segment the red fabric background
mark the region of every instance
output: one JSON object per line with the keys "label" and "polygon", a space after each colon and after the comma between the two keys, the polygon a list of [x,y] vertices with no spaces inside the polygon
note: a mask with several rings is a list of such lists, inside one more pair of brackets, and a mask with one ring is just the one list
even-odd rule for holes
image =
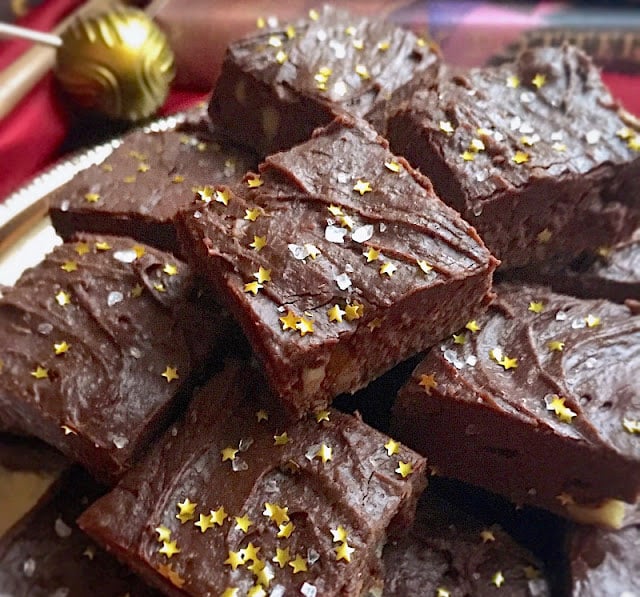
{"label": "red fabric background", "polygon": [[[0,122],[0,201],[43,168],[59,157],[58,152],[68,130],[69,122],[68,108],[57,93],[52,76],[48,74],[9,115]],[[57,22],[80,4],[82,0],[48,0],[20,21],[21,25],[43,31],[50,31]],[[604,73],[604,78],[614,94],[628,110],[640,116],[640,77],[613,73]],[[162,110],[165,114],[183,109],[204,97],[201,92],[181,91],[173,90]],[[0,69],[4,68],[29,47],[29,43],[18,41],[0,41]]]}

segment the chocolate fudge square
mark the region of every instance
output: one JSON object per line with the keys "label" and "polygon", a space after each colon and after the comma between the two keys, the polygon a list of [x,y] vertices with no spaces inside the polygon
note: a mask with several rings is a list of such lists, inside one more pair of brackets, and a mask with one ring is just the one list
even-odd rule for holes
{"label": "chocolate fudge square", "polygon": [[640,229],[631,238],[611,247],[605,246],[575,259],[572,263],[565,265],[553,262],[509,272],[511,277],[533,283],[550,285],[555,291],[585,298],[604,298],[617,302],[640,301]]}
{"label": "chocolate fudge square", "polygon": [[524,52],[516,62],[499,67],[472,69],[464,73],[444,66],[436,74],[415,83],[412,95],[391,110],[386,132],[393,151],[405,156],[413,166],[430,178],[438,195],[473,225],[504,269],[538,263],[557,255],[567,262],[586,250],[615,243],[628,237],[640,223],[640,206],[636,192],[640,171],[640,133],[624,118],[589,58],[574,47],[558,48],[541,48]]}
{"label": "chocolate fudge square", "polygon": [[[3,595],[14,597],[93,597],[97,595],[101,597],[159,597],[159,593],[148,587],[128,569],[117,562],[115,558],[97,547],[75,524],[75,519],[86,507],[88,503],[104,492],[83,471],[73,470],[66,473],[38,504],[34,503],[28,513],[8,531],[0,537],[0,585]],[[24,494],[21,484],[25,479],[12,479],[11,490],[19,494]]]}
{"label": "chocolate fudge square", "polygon": [[3,340],[0,350],[0,428],[36,436],[78,461],[102,481],[116,480],[160,433],[173,414],[184,402],[195,377],[223,346],[228,350],[232,325],[226,313],[205,296],[201,298],[191,269],[173,256],[125,238],[84,236],[80,241],[59,246],[38,265],[24,272],[15,287],[3,289],[0,301],[0,334]]}
{"label": "chocolate fudge square", "polygon": [[230,183],[240,179],[248,169],[256,168],[257,160],[250,151],[241,149],[228,142],[221,142],[204,120],[199,121],[197,112],[192,112],[180,130],[150,131],[136,130],[127,134],[120,144],[103,163],[89,167],[53,193],[49,198],[51,220],[58,234],[68,240],[78,231],[131,237],[160,249],[175,252],[177,248],[175,231],[172,220],[178,210],[190,204],[195,190],[203,190],[206,182]]}
{"label": "chocolate fudge square", "polygon": [[281,29],[265,29],[232,43],[228,49],[209,109],[212,120],[228,131],[233,139],[257,150],[261,156],[290,147],[309,138],[315,128],[329,124],[336,114],[344,111],[363,118],[377,120],[393,91],[410,81],[414,75],[427,70],[440,59],[437,53],[412,33],[379,18],[365,18],[325,6],[321,12],[311,11],[308,19]]}
{"label": "chocolate fudge square", "polygon": [[543,287],[496,286],[498,298],[487,314],[469,322],[461,331],[429,352],[400,393],[394,407],[393,431],[404,442],[427,456],[440,474],[473,484],[503,495],[517,504],[532,504],[582,522],[616,528],[622,524],[631,507],[640,497],[640,387],[637,382],[640,371],[640,317],[632,315],[627,307],[602,300],[588,301],[552,293]]}
{"label": "chocolate fudge square", "polygon": [[409,534],[397,542],[385,546],[383,558],[386,572],[383,597],[406,597],[412,595],[426,595],[440,597],[463,595],[482,597],[503,593],[515,597],[550,596],[552,592],[541,562],[530,552],[518,543],[497,524],[487,525],[427,489],[419,501],[415,522]]}
{"label": "chocolate fudge square", "polygon": [[632,596],[637,594],[638,582],[638,572],[640,568],[640,510],[637,510],[633,521],[620,530],[613,532],[591,527],[576,525],[568,533],[566,545],[569,570],[567,588],[567,594],[573,597],[595,597],[602,594],[605,588],[608,595]]}
{"label": "chocolate fudge square", "polygon": [[173,427],[140,464],[127,475],[115,489],[92,505],[78,520],[81,528],[167,595],[287,595],[359,596],[382,581],[380,553],[388,537],[395,537],[412,524],[417,499],[425,484],[425,461],[420,456],[363,423],[359,418],[332,410],[319,411],[297,421],[287,420],[254,368],[244,363],[231,363],[196,395],[183,421]]}
{"label": "chocolate fudge square", "polygon": [[414,171],[404,160],[389,153],[386,143],[364,122],[341,117],[308,142],[267,158],[260,168],[260,174],[248,174],[242,186],[219,187],[193,210],[183,213],[178,226],[183,251],[197,271],[203,272],[227,301],[266,370],[269,383],[288,408],[298,416],[323,407],[340,393],[353,393],[401,361],[436,343],[463,325],[473,314],[484,310],[491,295],[492,274],[496,263],[472,228],[436,197],[428,180]]}

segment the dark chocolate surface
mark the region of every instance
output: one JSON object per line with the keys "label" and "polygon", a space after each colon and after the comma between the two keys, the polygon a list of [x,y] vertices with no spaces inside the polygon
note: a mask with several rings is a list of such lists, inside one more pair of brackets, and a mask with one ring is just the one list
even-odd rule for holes
{"label": "dark chocolate surface", "polygon": [[386,131],[393,150],[404,156],[430,178],[442,199],[463,213],[505,267],[515,267],[561,255],[566,261],[587,249],[620,241],[630,235],[640,221],[640,208],[634,194],[640,166],[638,132],[626,122],[589,58],[573,47],[535,49],[523,53],[515,63],[493,68],[480,68],[462,72],[443,67],[416,83],[413,95],[391,111]]}
{"label": "dark chocolate surface", "polygon": [[[640,319],[623,306],[605,301],[587,301],[551,293],[543,287],[521,287],[505,285],[496,287],[498,298],[489,311],[451,339],[431,350],[400,394],[395,406],[393,431],[411,446],[427,455],[442,475],[454,477],[505,495],[518,504],[530,503],[582,521],[584,513],[578,505],[598,504],[609,497],[633,504],[640,496],[639,387],[636,380],[640,370]],[[603,513],[595,520],[611,525],[612,515]]]}
{"label": "dark chocolate surface", "polygon": [[14,288],[4,289],[0,300],[0,326],[3,342],[0,351],[0,423],[4,428],[37,436],[79,461],[100,478],[111,480],[122,474],[158,434],[183,398],[194,377],[217,348],[228,342],[229,319],[221,309],[211,303],[197,301],[197,289],[190,268],[169,254],[137,244],[131,239],[86,236],[79,242],[57,247],[42,263],[26,271]]}
{"label": "dark chocolate surface", "polygon": [[102,164],[89,167],[53,193],[50,198],[50,214],[56,231],[67,240],[77,232],[89,232],[131,237],[164,250],[176,251],[175,231],[172,221],[177,211],[191,204],[195,188],[216,182],[222,184],[239,181],[247,170],[255,168],[257,161],[253,154],[226,142],[221,142],[204,120],[199,120],[196,112],[177,130],[150,132],[136,130],[127,134],[122,142]]}
{"label": "dark chocolate surface", "polygon": [[569,584],[568,593],[573,597],[595,597],[604,594],[610,595],[631,596],[636,594],[638,586],[638,573],[640,569],[640,508],[636,514],[635,521],[622,529],[612,532],[585,526],[576,526],[568,532],[567,551],[569,562]]}
{"label": "dark chocolate surface", "polygon": [[541,563],[530,552],[516,542],[497,524],[488,526],[427,490],[419,502],[415,523],[407,537],[385,547],[384,556],[386,575],[383,597],[402,597],[422,595],[476,597],[495,595],[499,592],[513,596],[523,596],[540,597],[552,594]]}
{"label": "dark chocolate surface", "polygon": [[282,29],[266,29],[230,44],[209,110],[213,120],[220,122],[238,141],[255,148],[263,155],[290,147],[309,138],[314,128],[327,125],[337,113],[344,111],[363,118],[378,118],[393,91],[408,82],[414,75],[427,69],[438,60],[438,56],[427,44],[412,33],[380,19],[357,17],[340,10],[326,6],[311,18]]}
{"label": "dark chocolate surface", "polygon": [[145,597],[160,596],[157,592],[149,588],[112,557],[96,546],[75,524],[75,520],[89,502],[99,496],[102,490],[81,471],[76,470],[65,478],[54,491],[0,539],[0,594],[12,597],[120,597]]}
{"label": "dark chocolate surface", "polygon": [[242,596],[258,583],[275,595],[293,595],[316,589],[318,595],[360,595],[360,591],[377,583],[380,576],[379,550],[385,542],[387,532],[394,536],[411,524],[418,495],[424,486],[425,461],[416,454],[362,423],[358,418],[329,409],[295,422],[287,421],[253,368],[235,362],[210,381],[194,399],[184,421],[173,427],[136,470],[131,471],[116,488],[86,511],[78,521],[81,527],[169,595],[218,595],[235,587]]}
{"label": "dark chocolate surface", "polygon": [[193,212],[187,212],[179,229],[185,254],[227,297],[229,303],[264,366],[273,389],[296,414],[322,407],[341,392],[353,392],[401,361],[426,348],[464,324],[470,315],[486,309],[495,262],[473,229],[434,195],[429,182],[388,151],[386,144],[365,122],[339,119],[308,142],[288,151],[270,156],[260,167],[261,175],[248,175],[242,186],[218,189]]}

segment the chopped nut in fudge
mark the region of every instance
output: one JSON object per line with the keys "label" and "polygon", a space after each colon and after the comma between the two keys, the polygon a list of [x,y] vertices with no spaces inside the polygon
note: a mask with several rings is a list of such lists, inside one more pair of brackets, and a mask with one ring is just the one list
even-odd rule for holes
{"label": "chopped nut in fudge", "polygon": [[354,417],[332,409],[318,411],[296,421],[286,418],[253,366],[233,361],[195,396],[183,421],[171,428],[140,465],[131,471],[115,489],[92,505],[79,519],[79,526],[153,584],[170,595],[311,595],[357,597],[382,582],[381,551],[388,537],[397,537],[412,524],[417,499],[425,484],[426,463],[420,456]]}
{"label": "chopped nut in fudge", "polygon": [[201,298],[191,269],[173,256],[125,238],[85,236],[77,242],[60,245],[38,265],[24,272],[14,288],[3,289],[0,299],[0,334],[4,340],[0,349],[0,428],[37,436],[79,462],[100,479],[110,482],[118,478],[161,431],[183,402],[197,376],[224,346],[227,351],[233,326],[226,312],[209,300]]}
{"label": "chopped nut in fudge", "polygon": [[504,495],[517,504],[533,504],[584,523],[616,528],[622,525],[629,510],[640,499],[640,387],[637,382],[640,371],[640,317],[631,313],[627,307],[603,300],[583,300],[552,293],[543,287],[496,286],[498,298],[487,314],[470,321],[442,345],[432,348],[398,396],[394,409],[393,432],[410,446],[427,456],[440,473]]}
{"label": "chopped nut in fudge", "polygon": [[309,138],[315,128],[327,125],[338,113],[345,112],[374,121],[379,119],[392,92],[439,61],[439,56],[425,41],[412,33],[379,18],[355,16],[328,6],[321,11],[311,11],[309,18],[281,29],[265,29],[232,43],[228,49],[209,109],[213,121],[221,124],[234,140],[256,149],[261,156],[290,147]]}
{"label": "chopped nut in fudge", "polygon": [[248,174],[243,184],[232,188],[217,187],[208,201],[200,201],[194,210],[183,213],[178,226],[183,251],[197,271],[203,272],[227,301],[264,366],[270,384],[286,406],[298,415],[324,407],[341,392],[353,393],[401,361],[430,346],[457,330],[473,315],[484,310],[490,299],[492,274],[496,263],[472,227],[434,195],[430,182],[388,151],[386,143],[363,121],[341,117],[304,144],[265,159],[258,174]]}
{"label": "chopped nut in fudge", "polygon": [[566,262],[586,250],[612,244],[627,238],[640,223],[640,209],[636,189],[640,173],[640,132],[624,118],[589,58],[574,47],[546,48],[525,51],[516,62],[497,67],[478,68],[463,72],[442,66],[437,74],[415,80],[413,94],[403,91],[400,105],[390,108],[386,131],[393,151],[404,156],[431,179],[438,195],[472,224],[505,269],[539,263],[555,255]]}

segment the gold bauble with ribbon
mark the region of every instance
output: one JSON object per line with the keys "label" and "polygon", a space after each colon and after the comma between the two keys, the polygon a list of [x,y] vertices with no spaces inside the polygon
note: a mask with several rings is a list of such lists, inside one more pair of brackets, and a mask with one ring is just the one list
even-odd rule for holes
{"label": "gold bauble with ribbon", "polygon": [[164,102],[175,74],[174,57],[165,35],[143,11],[122,7],[98,16],[79,20],[66,29],[62,36],[62,45],[58,50],[55,74],[61,85],[79,105],[102,112],[113,118],[135,121],[151,116]]}

